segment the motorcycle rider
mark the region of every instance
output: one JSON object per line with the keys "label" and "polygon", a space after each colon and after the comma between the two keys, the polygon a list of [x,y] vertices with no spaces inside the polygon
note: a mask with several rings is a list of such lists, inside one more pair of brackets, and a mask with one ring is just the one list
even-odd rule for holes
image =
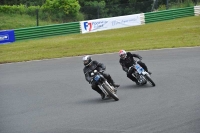
{"label": "motorcycle rider", "polygon": [[99,62],[95,60],[92,60],[91,56],[87,55],[82,58],[84,66],[86,66],[83,69],[83,70],[85,77],[86,81],[90,82],[88,83],[91,84],[91,88],[96,91],[101,95],[102,99],[106,98],[105,97],[105,95],[95,82],[93,82],[93,78],[91,76],[91,71],[92,73],[95,69],[96,70],[102,74],[107,80],[110,83],[115,87],[115,89],[121,85],[119,85],[114,83],[114,82],[111,76],[110,75],[110,74],[103,72],[106,70],[106,66],[102,63]]}
{"label": "motorcycle rider", "polygon": [[127,52],[124,50],[120,50],[119,53],[120,58],[119,62],[121,65],[123,70],[127,73],[127,77],[133,81],[138,85],[139,85],[139,83],[135,77],[131,75],[133,74],[132,73],[136,70],[132,69],[128,69],[135,63],[135,61],[133,57],[135,57],[141,60],[139,61],[138,62],[138,63],[144,70],[150,74],[152,73],[150,72],[149,72],[147,67],[146,64],[141,61],[142,59],[142,57],[140,55],[131,53],[132,52]]}

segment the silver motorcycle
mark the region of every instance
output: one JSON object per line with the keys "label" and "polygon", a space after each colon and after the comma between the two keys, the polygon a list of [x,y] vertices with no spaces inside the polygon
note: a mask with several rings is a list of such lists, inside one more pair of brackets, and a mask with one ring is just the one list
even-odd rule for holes
{"label": "silver motorcycle", "polygon": [[132,72],[132,76],[134,76],[138,81],[139,85],[143,85],[147,83],[148,82],[153,86],[155,86],[155,84],[153,80],[151,78],[150,74],[147,72],[137,63],[139,60],[136,60],[135,64],[134,64],[128,69],[135,69],[133,73]]}

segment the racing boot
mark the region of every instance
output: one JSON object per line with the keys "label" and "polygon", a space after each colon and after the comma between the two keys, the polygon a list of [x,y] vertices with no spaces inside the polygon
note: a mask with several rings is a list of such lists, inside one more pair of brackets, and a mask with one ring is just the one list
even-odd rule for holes
{"label": "racing boot", "polygon": [[140,84],[137,80],[137,79],[132,76],[127,76],[129,79],[136,83],[136,85],[140,85]]}
{"label": "racing boot", "polygon": [[105,94],[103,92],[100,94],[102,99],[105,99]]}
{"label": "racing boot", "polygon": [[114,93],[117,94],[117,90],[118,89],[114,88]]}
{"label": "racing boot", "polygon": [[95,84],[91,84],[93,85],[91,86],[93,90],[100,94],[102,99],[106,98],[105,97],[105,95],[102,91],[98,86],[95,86]]}
{"label": "racing boot", "polygon": [[150,76],[151,74],[153,73],[149,71],[148,72]]}
{"label": "racing boot", "polygon": [[116,84],[114,83],[116,82],[109,82],[116,88],[117,88],[121,85]]}
{"label": "racing boot", "polygon": [[117,88],[121,85],[113,83],[113,85],[116,89]]}
{"label": "racing boot", "polygon": [[106,77],[108,78],[107,79],[110,84],[111,82],[111,86],[112,84],[114,88],[118,88],[120,85],[119,84],[115,84],[115,83],[110,75]]}
{"label": "racing boot", "polygon": [[144,68],[146,72],[148,72],[150,76],[152,73],[153,72],[148,71],[148,70],[146,66]]}
{"label": "racing boot", "polygon": [[118,84],[115,84],[115,83],[112,79],[111,77],[110,82],[115,88],[117,88],[121,85]]}
{"label": "racing boot", "polygon": [[140,85],[141,84],[137,81],[135,81],[136,85]]}
{"label": "racing boot", "polygon": [[112,78],[109,74],[104,73],[104,75],[103,75],[107,80],[113,87],[118,88],[120,85],[114,83],[114,82]]}

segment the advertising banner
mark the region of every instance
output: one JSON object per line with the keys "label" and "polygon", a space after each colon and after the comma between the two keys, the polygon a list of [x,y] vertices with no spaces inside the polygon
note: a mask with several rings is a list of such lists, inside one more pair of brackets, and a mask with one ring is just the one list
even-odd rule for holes
{"label": "advertising banner", "polygon": [[81,29],[82,33],[86,33],[100,31],[112,29],[127,27],[139,25],[141,25],[140,14],[133,14],[135,15],[130,15],[117,17],[107,18],[91,20],[86,21],[82,21],[80,22],[81,26]]}
{"label": "advertising banner", "polygon": [[1,30],[0,33],[0,44],[4,44],[14,42],[15,40],[14,30]]}

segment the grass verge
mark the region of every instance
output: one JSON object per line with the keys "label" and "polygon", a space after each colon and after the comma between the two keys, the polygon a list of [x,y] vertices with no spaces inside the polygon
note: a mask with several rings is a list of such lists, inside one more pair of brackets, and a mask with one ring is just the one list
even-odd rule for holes
{"label": "grass verge", "polygon": [[159,49],[164,48],[187,47],[200,46],[200,17],[193,16],[193,17],[182,18],[168,21],[152,23],[144,25],[125,28],[104,31],[92,33],[84,34],[78,34],[62,36],[57,36],[39,39],[30,40],[22,41],[4,45],[0,45],[0,63],[19,62],[25,61],[46,59],[63,57],[76,56],[87,54],[93,54],[106,53],[117,52],[121,49],[124,49],[128,51],[136,50]]}

